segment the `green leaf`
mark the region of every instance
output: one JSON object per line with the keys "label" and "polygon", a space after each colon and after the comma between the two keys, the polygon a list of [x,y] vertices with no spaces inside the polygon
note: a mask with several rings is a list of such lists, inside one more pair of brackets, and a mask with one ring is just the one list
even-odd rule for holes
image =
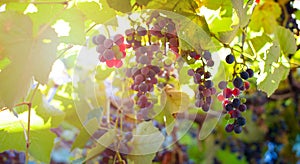
{"label": "green leaf", "polygon": [[98,129],[98,126],[94,126],[99,124],[98,123],[97,119],[94,118],[94,119],[89,120],[80,130],[80,132],[78,136],[76,138],[73,144],[71,149],[73,150],[75,148],[83,148],[87,142],[91,137],[94,132]]}
{"label": "green leaf", "polygon": [[65,116],[64,112],[56,108],[49,104],[45,96],[38,90],[36,93],[32,102],[34,108],[35,108],[37,115],[39,115],[44,121],[44,123],[48,122],[49,119],[51,119],[51,126],[54,127],[58,126],[63,120],[64,116]]}
{"label": "green leaf", "polygon": [[101,66],[97,66],[96,70],[96,74],[95,76],[96,80],[102,81],[106,79],[106,78],[110,76],[110,74],[115,70],[111,68],[104,68],[100,65]]}
{"label": "green leaf", "polygon": [[260,31],[262,27],[266,33],[271,34],[275,32],[278,25],[277,21],[276,19],[280,17],[281,13],[281,9],[279,4],[273,1],[266,1],[262,4],[259,4],[259,5],[255,7],[254,11],[251,17],[251,22],[250,20],[249,27],[254,31]]}
{"label": "green leaf", "polygon": [[[30,144],[29,153],[36,159],[46,163],[50,163],[51,156],[51,152],[54,145],[54,140],[56,136],[49,129],[51,125],[49,123],[45,124],[44,123],[43,119],[36,115],[34,110],[31,113],[31,123]],[[1,137],[0,144],[0,152],[13,149],[19,151],[26,151],[26,144],[23,129],[19,120],[11,113],[7,110],[2,112],[0,116],[0,139]],[[28,111],[21,114],[20,113],[19,117],[24,127],[27,126]]]}
{"label": "green leaf", "polygon": [[215,1],[207,0],[202,0],[203,5],[208,8],[213,10],[217,10],[217,9],[221,8],[221,12],[222,11],[226,10],[226,13],[229,13],[225,15],[229,15],[229,17],[232,13],[232,4],[230,0],[213,0]]}
{"label": "green leaf", "polygon": [[280,82],[287,77],[289,72],[289,68],[285,67],[284,65],[280,65],[277,69],[276,67],[273,72],[265,72],[262,76],[266,77],[260,82],[258,82],[258,89],[259,89],[267,93],[268,96],[271,96],[278,87]]}
{"label": "green leaf", "polygon": [[[0,85],[0,101],[4,105],[11,108],[15,103],[26,96],[33,76],[34,76],[35,80],[44,85],[48,80],[48,76],[51,70],[51,67],[55,60],[56,56],[56,51],[58,44],[58,39],[56,34],[53,29],[47,28],[42,31],[44,32],[34,38],[32,35],[32,23],[28,17],[14,12],[8,11],[0,14],[0,27],[2,35],[0,37],[0,47],[4,47],[3,54],[11,60],[11,63],[4,69],[0,72],[0,79],[3,79]],[[21,29],[18,27],[24,27]]]}
{"label": "green leaf", "polygon": [[129,156],[128,154],[128,159],[129,159],[135,164],[145,163],[150,164],[152,163],[152,159],[155,157],[155,153],[159,150],[165,138],[164,137],[162,133],[155,127],[154,126],[152,122],[148,122],[144,122],[139,124],[133,134],[134,135],[131,143],[129,143],[133,148]]}
{"label": "green leaf", "polygon": [[211,32],[215,33],[222,32],[231,31],[232,29],[231,24],[232,26],[232,22],[233,23],[231,18],[229,17],[222,17],[221,19],[217,18],[216,18],[209,24],[209,28]]}
{"label": "green leaf", "polygon": [[195,1],[191,0],[157,0],[153,0],[149,2],[147,6],[148,9],[159,9],[166,10],[170,11],[175,12],[184,16],[195,15],[196,11],[199,7]]}
{"label": "green leaf", "polygon": [[81,2],[77,4],[77,6],[82,12],[86,17],[88,19],[90,19],[95,22],[99,24],[102,24],[114,17],[116,16],[116,12],[108,6],[108,5],[105,0],[102,0],[101,3],[102,8],[100,8],[100,4],[96,2]]}
{"label": "green leaf", "polygon": [[242,29],[243,28],[249,23],[251,15],[247,14],[247,12],[249,8],[248,6],[243,7],[244,5],[244,1],[240,0],[231,0],[233,7],[235,10],[239,19],[239,25]]}
{"label": "green leaf", "polygon": [[131,8],[130,0],[106,0],[108,5],[112,8],[116,10],[124,13],[131,12],[132,6]]}
{"label": "green leaf", "polygon": [[11,2],[13,3],[7,3],[6,6],[6,10],[11,10],[16,11],[22,13],[23,13],[28,6],[28,4],[26,3],[17,3]]}
{"label": "green leaf", "polygon": [[181,68],[179,74],[179,80],[180,84],[189,84],[190,82],[191,77],[188,75],[188,70],[191,68],[189,66],[185,66]]}
{"label": "green leaf", "polygon": [[281,51],[283,51],[284,54],[294,54],[296,52],[297,48],[296,41],[293,34],[290,30],[285,28],[281,26],[278,26],[276,30],[276,35],[280,45]]}
{"label": "green leaf", "polygon": [[59,40],[66,43],[83,45],[85,42],[85,33],[84,16],[82,12],[78,9],[77,8],[73,8],[65,9],[63,5],[59,4],[48,5],[38,4],[40,5],[36,5],[38,12],[28,14],[31,18],[34,23],[34,33],[37,33],[40,27],[46,24],[54,25],[57,22],[55,21],[62,20],[69,24],[70,30],[68,36],[61,36]]}
{"label": "green leaf", "polygon": [[270,48],[267,54],[266,53],[266,58],[264,67],[263,68],[265,69],[261,70],[265,72],[270,70],[272,66],[273,63],[278,62],[279,58],[281,54],[280,53],[280,47],[277,41],[274,41],[272,46]]}
{"label": "green leaf", "polygon": [[264,53],[265,51],[266,46],[267,48],[267,43],[271,43],[272,41],[272,40],[269,36],[264,33],[262,36],[258,36],[254,38],[250,39],[251,43],[252,43],[253,47],[254,48],[256,53],[259,54]]}
{"label": "green leaf", "polygon": [[177,113],[183,112],[188,109],[189,101],[189,97],[186,93],[176,90],[172,88],[168,88],[164,90],[164,91],[161,95],[161,101],[160,99],[161,104],[159,105],[156,104],[154,109],[157,114],[154,118],[161,123],[165,124],[167,134],[171,134],[173,130],[175,123],[175,117]]}
{"label": "green leaf", "polygon": [[87,152],[87,156],[85,160],[84,159],[83,163],[87,161],[92,159],[101,153],[110,145],[115,141],[116,133],[117,132],[113,129],[111,129],[102,136],[97,140],[97,145],[91,149]]}

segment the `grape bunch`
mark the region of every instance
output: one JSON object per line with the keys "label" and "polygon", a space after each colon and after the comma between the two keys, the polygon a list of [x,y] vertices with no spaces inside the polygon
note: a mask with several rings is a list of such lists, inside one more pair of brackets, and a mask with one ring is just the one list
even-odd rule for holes
{"label": "grape bunch", "polygon": [[214,88],[214,84],[212,80],[211,79],[211,74],[207,69],[208,67],[212,67],[214,66],[214,62],[212,59],[211,53],[209,51],[205,51],[201,54],[200,54],[195,51],[192,51],[188,53],[189,57],[194,59],[195,61],[198,60],[201,64],[200,68],[194,69],[189,69],[187,73],[188,75],[193,77],[194,83],[198,85],[196,93],[196,97],[195,106],[201,108],[202,108],[203,111],[207,112],[209,109],[212,103],[212,96],[216,94],[216,88]]}
{"label": "grape bunch", "polygon": [[155,83],[156,85],[158,81],[156,75],[160,73],[161,69],[157,66],[152,65],[148,65],[138,69],[128,69],[128,71],[126,72],[131,72],[133,74],[127,73],[127,75],[127,76],[132,78],[133,80],[133,84],[131,85],[131,89],[137,92],[136,97],[136,103],[141,109],[137,115],[138,120],[139,119],[148,119],[147,116],[150,109],[152,108],[153,104],[148,98],[147,95],[148,93],[153,91]]}
{"label": "grape bunch", "polygon": [[92,40],[95,45],[97,45],[96,50],[99,54],[98,58],[100,62],[105,62],[108,67],[113,67],[120,68],[123,64],[122,60],[120,60],[126,56],[126,51],[125,53],[126,46],[124,43],[124,39],[123,35],[119,34],[117,34],[112,38],[114,39],[107,38],[104,35],[100,34],[98,35],[93,37]]}
{"label": "grape bunch", "polygon": [[[246,124],[246,120],[242,115],[241,113],[245,111],[247,108],[246,104],[246,100],[245,98],[241,98],[240,96],[242,92],[248,90],[250,87],[250,83],[246,80],[249,78],[253,77],[254,73],[252,69],[248,68],[246,70],[242,70],[239,72],[234,72],[233,77],[234,77],[232,81],[230,82],[223,81],[219,82],[218,86],[222,91],[222,93],[218,94],[217,99],[223,103],[224,111],[224,113],[227,113],[227,119],[233,121],[233,123],[228,123],[224,129],[228,132],[242,133],[242,127]],[[236,62],[233,54],[229,54],[228,56],[227,54],[225,61],[229,64]]]}

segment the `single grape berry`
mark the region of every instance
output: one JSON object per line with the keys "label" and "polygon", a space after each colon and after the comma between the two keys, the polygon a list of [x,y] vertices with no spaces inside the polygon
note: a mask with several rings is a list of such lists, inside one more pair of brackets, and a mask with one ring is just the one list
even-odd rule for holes
{"label": "single grape berry", "polygon": [[234,62],[235,58],[232,54],[230,54],[226,56],[226,59],[225,59],[228,64],[232,64]]}
{"label": "single grape berry", "polygon": [[214,61],[210,59],[211,60],[207,60],[207,64],[205,64],[209,67],[213,67],[214,65]]}
{"label": "single grape berry", "polygon": [[247,80],[249,78],[249,74],[245,71],[244,71],[240,73],[241,78],[245,80]]}
{"label": "single grape berry", "polygon": [[221,81],[221,83],[220,81],[218,85],[219,89],[223,89],[222,90],[226,88],[227,86],[227,82],[223,81]]}
{"label": "single grape berry", "polygon": [[238,108],[240,104],[240,100],[238,98],[234,98],[232,102],[233,107]]}
{"label": "single grape berry", "polygon": [[223,94],[225,98],[230,98],[232,95],[232,90],[230,88],[226,88],[223,90]]}
{"label": "single grape berry", "polygon": [[240,94],[240,90],[238,88],[234,88],[232,91],[232,93],[234,96],[238,96]]}
{"label": "single grape berry", "polygon": [[251,69],[247,69],[246,72],[248,73],[249,77],[250,78],[254,76],[254,71]]}
{"label": "single grape berry", "polygon": [[209,51],[205,51],[203,55],[204,59],[209,60],[211,59],[211,53]]}
{"label": "single grape berry", "polygon": [[225,128],[226,132],[232,132],[234,128],[234,125],[232,124],[227,124]]}
{"label": "single grape berry", "polygon": [[139,86],[139,90],[142,92],[144,92],[148,91],[148,85],[145,83],[141,83]]}
{"label": "single grape berry", "polygon": [[213,82],[210,80],[208,80],[204,82],[204,84],[206,88],[210,88],[213,87]]}
{"label": "single grape berry", "polygon": [[228,111],[229,111],[233,110],[233,106],[234,107],[232,103],[227,103],[229,104],[225,105],[225,109]]}
{"label": "single grape berry", "polygon": [[243,117],[238,117],[236,121],[239,126],[242,126],[246,124],[246,119]]}
{"label": "single grape berry", "polygon": [[194,74],[194,70],[193,69],[189,69],[188,71],[188,75],[191,76],[195,75]]}
{"label": "single grape berry", "polygon": [[243,80],[241,78],[237,77],[233,80],[233,85],[237,88],[241,88],[243,85]]}
{"label": "single grape berry", "polygon": [[239,111],[244,112],[247,108],[247,106],[245,104],[241,104],[238,108]]}
{"label": "single grape berry", "polygon": [[234,126],[234,131],[237,135],[238,134],[242,132],[242,127],[236,124]]}

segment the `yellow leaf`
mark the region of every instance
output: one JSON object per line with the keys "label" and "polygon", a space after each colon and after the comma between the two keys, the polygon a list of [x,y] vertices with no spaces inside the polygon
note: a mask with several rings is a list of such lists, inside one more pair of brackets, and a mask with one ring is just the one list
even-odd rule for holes
{"label": "yellow leaf", "polygon": [[180,112],[182,112],[188,109],[189,101],[189,96],[185,93],[181,91],[177,90],[176,89],[167,87],[164,91],[165,91],[166,104],[165,105],[164,110],[169,110],[167,111],[173,115],[176,114]]}

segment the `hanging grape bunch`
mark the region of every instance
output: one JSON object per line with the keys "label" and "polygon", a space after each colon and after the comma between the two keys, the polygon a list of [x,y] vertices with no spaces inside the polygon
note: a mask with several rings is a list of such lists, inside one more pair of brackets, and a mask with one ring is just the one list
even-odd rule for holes
{"label": "hanging grape bunch", "polygon": [[97,45],[96,50],[99,54],[98,58],[100,62],[104,62],[106,63],[108,67],[113,67],[120,68],[123,64],[122,60],[120,60],[126,56],[124,38],[121,34],[118,34],[113,37],[113,39],[108,38],[107,37],[101,34],[98,35],[93,37],[92,40],[95,45]]}
{"label": "hanging grape bunch", "polygon": [[[246,119],[242,116],[242,112],[246,111],[247,107],[245,104],[246,103],[246,99],[241,97],[241,93],[244,91],[248,90],[250,87],[250,83],[246,80],[249,78],[253,77],[254,73],[252,69],[246,67],[243,63],[239,63],[235,60],[235,56],[232,54],[230,54],[226,56],[225,60],[227,64],[235,64],[233,68],[234,68],[233,78],[232,81],[221,81],[218,85],[219,89],[223,90],[223,92],[218,95],[217,99],[223,103],[224,110],[225,108],[224,113],[228,113],[227,117],[228,121],[233,121],[233,123],[228,123],[225,128],[226,131],[229,132],[241,133],[242,129],[242,128],[246,123]],[[240,65],[242,69],[241,68],[238,72],[235,68]]]}
{"label": "hanging grape bunch", "polygon": [[213,67],[214,65],[214,61],[212,60],[212,56],[210,52],[208,51],[203,51],[202,53],[198,53],[195,51],[190,51],[192,52],[187,52],[187,54],[185,58],[187,62],[192,63],[196,62],[200,63],[201,66],[194,70],[195,69],[189,69],[187,73],[188,75],[193,77],[193,80],[196,85],[197,83],[197,89],[195,94],[196,96],[195,106],[199,108],[203,108],[201,109],[206,112],[209,110],[212,103],[212,96],[214,96],[217,92],[215,88],[213,87],[214,85],[213,81],[211,79],[211,74],[208,70],[209,67]]}

